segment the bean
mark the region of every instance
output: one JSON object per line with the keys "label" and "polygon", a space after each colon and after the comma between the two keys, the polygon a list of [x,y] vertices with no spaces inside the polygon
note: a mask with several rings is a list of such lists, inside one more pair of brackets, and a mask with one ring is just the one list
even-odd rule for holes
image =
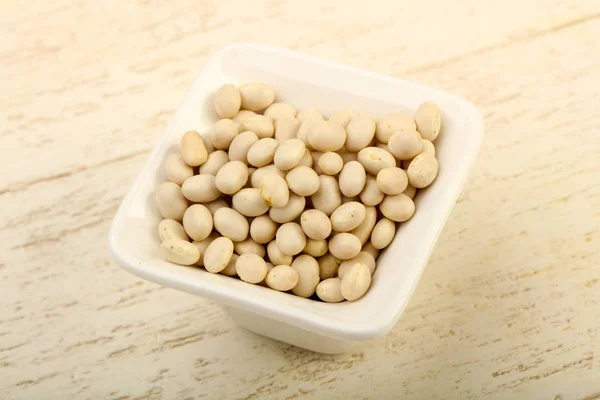
{"label": "bean", "polygon": [[242,125],[242,129],[246,131],[251,131],[255,133],[260,139],[273,137],[274,133],[274,127],[272,119],[262,115],[255,115],[247,118]]}
{"label": "bean", "polygon": [[374,177],[368,175],[365,186],[363,190],[360,194],[360,198],[363,204],[367,206],[375,206],[379,204],[383,200],[384,194],[379,187]]}
{"label": "bean", "polygon": [[249,217],[255,217],[266,213],[270,206],[263,198],[261,194],[261,190],[254,188],[244,188],[232,196],[232,204],[233,208],[243,215]]}
{"label": "bean", "polygon": [[280,226],[276,234],[276,244],[283,254],[293,256],[302,252],[306,244],[306,237],[300,225],[294,222],[289,222]]}
{"label": "bean", "polygon": [[371,237],[371,243],[373,247],[380,250],[386,248],[390,244],[393,239],[396,232],[396,226],[394,222],[387,218],[383,218],[379,221],[378,221],[373,230]]}
{"label": "bean", "polygon": [[241,255],[246,253],[250,253],[255,254],[261,257],[264,257],[266,253],[266,250],[264,246],[256,242],[250,238],[247,238],[243,241],[234,243],[234,250],[237,254]]}
{"label": "bean", "polygon": [[277,121],[281,118],[287,118],[291,117],[293,118],[297,116],[297,111],[291,106],[285,103],[274,103],[267,107],[263,114],[267,117],[271,118],[273,121]]}
{"label": "bean", "polygon": [[213,216],[214,218],[214,215],[218,209],[225,207],[229,207],[228,203],[223,199],[218,199],[216,200],[211,202],[205,203],[202,204],[207,207]]}
{"label": "bean", "polygon": [[435,157],[436,153],[435,145],[429,140],[425,139],[422,139],[422,143],[423,147],[422,152],[427,153]]}
{"label": "bean", "polygon": [[[317,173],[311,168],[307,166],[296,166],[286,174],[286,180],[290,190],[300,196],[311,196],[318,190],[320,183]],[[311,160],[313,159],[309,156]]]}
{"label": "bean", "polygon": [[166,260],[179,265],[193,265],[199,260],[199,253],[196,247],[190,242],[174,238],[172,239],[168,239],[162,242],[161,249],[163,256]]}
{"label": "bean", "polygon": [[302,123],[296,135],[297,138],[303,141],[306,147],[307,148],[313,150],[309,142],[309,136],[315,129],[320,120],[309,120]]}
{"label": "bean", "polygon": [[425,102],[420,105],[415,113],[414,117],[417,129],[422,136],[424,138],[431,141],[435,140],[439,134],[441,129],[441,114],[437,105],[431,102]]}
{"label": "bean", "polygon": [[219,88],[215,94],[214,101],[214,107],[217,114],[222,118],[232,118],[237,114],[241,106],[241,97],[239,89],[234,84],[225,84]]}
{"label": "bean", "polygon": [[319,159],[319,166],[321,170],[324,174],[331,175],[335,175],[339,173],[344,165],[342,157],[338,154],[334,152],[327,152],[323,153]]}
{"label": "bean", "polygon": [[274,239],[278,228],[278,224],[273,221],[268,215],[263,215],[253,219],[250,225],[250,235],[252,239],[258,243],[262,244],[266,244]]}
{"label": "bean", "polygon": [[237,275],[236,267],[237,261],[238,260],[240,256],[239,255],[234,253],[231,257],[228,264],[227,265],[224,269],[219,272],[222,274],[228,276],[233,277]]}
{"label": "bean", "polygon": [[402,193],[407,187],[408,183],[408,179],[407,175],[404,170],[396,167],[389,167],[381,170],[377,175],[376,181],[379,188],[383,193],[390,195],[394,195]]}
{"label": "bean", "polygon": [[318,164],[320,158],[324,153],[317,151],[311,151],[311,158],[313,159],[314,171],[319,175],[323,174],[323,173]]}
{"label": "bean", "polygon": [[367,291],[371,283],[371,274],[368,267],[363,264],[357,263],[350,268],[342,280],[341,285],[341,291],[342,295],[346,300],[353,301],[357,300],[363,296]]}
{"label": "bean", "polygon": [[333,277],[322,281],[318,284],[316,289],[316,293],[319,298],[325,302],[330,303],[337,303],[341,302],[345,300],[341,292],[341,279]]}
{"label": "bean", "polygon": [[358,202],[349,202],[338,207],[331,215],[330,219],[333,230],[337,232],[348,232],[358,227],[363,221],[366,215],[366,210],[364,205]]}
{"label": "bean", "polygon": [[339,176],[339,184],[340,190],[344,196],[353,197],[358,196],[364,188],[366,183],[366,172],[362,164],[357,161],[351,161],[346,163],[342,169]]}
{"label": "bean", "polygon": [[235,210],[230,208],[219,208],[214,215],[214,228],[222,235],[229,238],[234,242],[241,242],[247,238],[249,231],[249,224],[246,218],[241,214]]}
{"label": "bean", "polygon": [[368,144],[374,139],[376,125],[374,120],[369,115],[363,114],[359,114],[354,116],[346,128],[347,138],[345,145],[347,150],[351,152],[357,152],[366,147],[370,145]]}
{"label": "bean", "polygon": [[227,152],[221,150],[217,150],[208,155],[208,159],[204,164],[199,167],[199,175],[216,175],[220,168],[230,161]]}
{"label": "bean", "polygon": [[407,172],[409,183],[416,188],[424,188],[430,185],[435,179],[438,173],[438,160],[433,156],[426,153],[421,153],[415,157],[408,167]]}
{"label": "bean", "polygon": [[337,181],[334,177],[326,175],[320,175],[319,177],[320,183],[318,191],[311,196],[313,207],[323,212],[328,216],[332,214],[335,209],[341,205],[341,195]]}
{"label": "bean", "polygon": [[385,217],[397,222],[403,222],[411,218],[415,211],[415,207],[414,203],[409,197],[404,194],[399,194],[393,196],[387,195],[379,206],[380,211]]}
{"label": "bean", "polygon": [[358,255],[348,260],[342,262],[339,267],[338,272],[339,279],[343,279],[345,275],[349,268],[358,263],[365,265],[369,268],[371,275],[374,273],[376,267],[376,263],[375,259],[372,254],[366,251],[361,250]]}
{"label": "bean", "polygon": [[312,167],[313,163],[313,160],[311,152],[309,149],[305,149],[305,152],[303,156],[300,160],[297,166],[303,166]]}
{"label": "bean", "polygon": [[215,182],[215,176],[211,175],[195,175],[185,180],[182,186],[182,194],[189,200],[195,202],[204,203],[213,201],[219,198],[221,194],[217,188]]}
{"label": "bean", "polygon": [[284,207],[288,204],[290,195],[287,183],[280,175],[273,173],[267,175],[262,179],[258,190],[262,198],[267,206],[278,207]]}
{"label": "bean", "polygon": [[252,146],[255,143],[259,140],[257,136],[254,132],[250,131],[244,131],[234,138],[230,145],[229,150],[229,158],[232,162],[235,160],[245,162],[243,163],[248,164],[248,160],[247,157],[249,150]]}
{"label": "bean", "polygon": [[244,125],[243,124],[248,118],[252,116],[257,115],[255,112],[248,110],[241,110],[231,119],[233,120],[240,125]]}
{"label": "bean", "polygon": [[331,152],[339,150],[343,146],[346,139],[346,133],[343,126],[339,123],[330,121],[317,121],[308,133],[308,142],[313,149],[324,152]]}
{"label": "bean", "polygon": [[409,129],[416,130],[416,125],[414,121],[410,115],[406,114],[392,114],[384,117],[377,122],[376,127],[376,131],[375,136],[378,141],[384,143],[388,143],[389,140],[395,132],[405,129]]}
{"label": "bean", "polygon": [[191,243],[198,249],[200,255],[198,260],[195,265],[201,267],[205,266],[204,265],[204,256],[206,249],[210,243],[211,243],[220,236],[217,232],[212,232],[208,237],[201,241],[195,241]]}
{"label": "bean", "polygon": [[370,242],[368,242],[363,246],[362,251],[369,253],[375,260],[377,260],[380,250],[374,248]]}
{"label": "bean", "polygon": [[303,109],[299,111],[297,115],[297,119],[302,123],[309,120],[324,120],[324,118],[322,114],[318,111],[314,109],[308,108],[307,109]]}
{"label": "bean", "polygon": [[248,167],[242,161],[230,161],[221,168],[216,174],[215,185],[219,191],[225,194],[232,195],[244,187],[248,179],[249,174]]}
{"label": "bean", "polygon": [[158,209],[163,218],[168,219],[173,219],[177,221],[182,221],[184,212],[185,212],[188,206],[188,200],[184,197],[180,186],[172,182],[164,182],[157,185],[155,192],[155,202]]}
{"label": "bean", "polygon": [[247,158],[248,162],[252,165],[256,167],[262,167],[271,163],[272,162],[276,151],[279,146],[279,142],[272,138],[265,138],[259,140],[252,145],[248,151]]}
{"label": "bean", "polygon": [[256,111],[263,110],[273,103],[275,94],[272,88],[263,83],[250,83],[241,86],[239,88],[241,96],[241,107],[247,110]]}
{"label": "bean", "polygon": [[280,170],[274,165],[271,164],[258,168],[253,175],[251,181],[251,186],[256,188],[260,188],[260,184],[263,178],[268,175],[274,173],[285,179],[286,173]]}
{"label": "bean", "polygon": [[310,256],[304,254],[299,256],[293,261],[291,266],[298,274],[298,283],[292,288],[292,292],[298,296],[307,298],[313,295],[319,282],[319,266],[317,260]]}
{"label": "bean", "polygon": [[405,189],[403,193],[412,199],[415,197],[417,189],[409,184],[408,185],[406,189]]}
{"label": "bean", "polygon": [[230,119],[221,119],[214,124],[213,131],[213,144],[216,149],[221,150],[227,150],[234,138],[238,135],[239,131],[239,125],[234,121]]}
{"label": "bean", "polygon": [[186,233],[181,223],[172,219],[163,219],[158,226],[158,232],[161,242],[170,239],[178,239],[182,240],[189,241],[188,235]]}
{"label": "bean", "polygon": [[204,205],[198,204],[193,204],[185,212],[183,216],[183,226],[187,234],[195,241],[201,241],[208,237],[213,228],[213,218],[209,210]]}
{"label": "bean", "polygon": [[193,168],[186,164],[181,154],[177,153],[171,153],[166,157],[164,167],[166,176],[168,180],[177,184],[182,185],[185,180],[190,177],[194,175]]}
{"label": "bean", "polygon": [[290,139],[280,144],[275,153],[274,159],[274,163],[280,170],[285,171],[292,169],[296,166],[304,155],[306,148],[304,142],[299,139],[293,138],[295,139]]}
{"label": "bean", "polygon": [[389,140],[388,145],[389,151],[397,160],[407,160],[413,158],[423,150],[423,144],[421,136],[416,130],[410,129],[404,129],[394,133]]}
{"label": "bean", "polygon": [[272,207],[269,211],[269,215],[272,220],[278,223],[284,223],[289,222],[294,220],[301,214],[305,207],[306,203],[305,198],[292,193],[289,197],[289,200],[286,206],[282,207]]}
{"label": "bean", "polygon": [[326,254],[318,258],[320,280],[323,280],[337,276],[338,272],[339,265],[335,257],[330,253],[326,253]]}
{"label": "bean", "polygon": [[346,109],[342,110],[335,111],[330,117],[328,121],[337,123],[343,126],[345,130],[349,123],[355,116],[355,114],[352,110]]}
{"label": "bean", "polygon": [[252,253],[247,253],[240,255],[236,263],[236,271],[238,275],[243,281],[254,284],[259,283],[264,280],[267,274],[267,268],[266,263],[262,257]]}
{"label": "bean", "polygon": [[181,137],[180,146],[181,154],[185,162],[192,167],[201,165],[207,160],[208,154],[202,137],[196,131],[188,131]]}
{"label": "bean", "polygon": [[354,235],[350,233],[337,233],[330,239],[329,244],[329,250],[332,255],[337,258],[343,260],[351,259],[359,253],[361,249],[361,242],[359,238]]}
{"label": "bean", "polygon": [[287,255],[283,254],[277,245],[276,241],[274,240],[267,245],[267,253],[270,261],[275,265],[291,265],[294,257]]}
{"label": "bean", "polygon": [[274,136],[276,140],[280,143],[282,143],[289,139],[296,138],[297,133],[300,127],[300,121],[295,118],[291,117],[282,117],[275,121],[275,132]]}
{"label": "bean", "polygon": [[306,254],[310,255],[314,257],[320,257],[327,253],[328,249],[328,244],[326,240],[316,240],[308,238],[305,246],[302,252]]}
{"label": "bean", "polygon": [[389,153],[389,152],[377,147],[368,147],[359,151],[358,156],[358,160],[363,166],[367,173],[374,175],[376,175],[381,169],[389,167],[396,167],[396,161],[393,155]]}
{"label": "bean", "polygon": [[322,240],[327,238],[331,234],[332,226],[330,219],[324,212],[316,209],[310,209],[303,212],[300,219],[301,226],[305,234],[310,238],[316,240]]}
{"label": "bean", "polygon": [[228,265],[233,255],[234,247],[233,242],[228,238],[223,236],[216,239],[209,244],[204,253],[204,266],[207,271],[213,273],[218,273],[224,270]]}
{"label": "bean", "polygon": [[266,284],[271,288],[280,291],[286,291],[290,290],[296,286],[298,282],[299,278],[298,272],[294,269],[287,265],[277,265],[270,270],[267,274],[266,279]]}

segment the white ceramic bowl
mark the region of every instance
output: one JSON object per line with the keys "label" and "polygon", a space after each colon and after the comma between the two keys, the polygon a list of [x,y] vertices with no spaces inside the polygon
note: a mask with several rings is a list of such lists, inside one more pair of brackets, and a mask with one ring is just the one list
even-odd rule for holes
{"label": "white ceramic bowl", "polygon": [[[326,353],[340,353],[358,343],[385,335],[397,322],[419,280],[437,239],[457,198],[480,146],[483,130],[482,116],[472,104],[460,98],[431,88],[301,54],[293,51],[259,44],[243,43],[227,47],[210,58],[193,84],[121,205],[113,221],[109,236],[110,248],[117,262],[125,269],[149,281],[208,298],[220,304],[237,324],[257,333],[310,350]],[[162,167],[166,154],[176,149],[183,133],[189,130],[204,131],[218,119],[213,109],[212,95],[224,83],[242,84],[256,81],[268,82],[276,91],[276,99],[290,104],[296,108],[313,107],[327,115],[338,109],[348,108],[378,117],[395,112],[414,112],[421,102],[429,100],[438,104],[442,112],[443,124],[442,132],[435,143],[440,166],[439,176],[431,187],[417,194],[415,217],[401,225],[392,243],[379,257],[370,290],[359,301],[328,304],[302,298],[199,269],[174,265],[162,259],[156,227],[161,218],[154,204],[153,192],[156,184],[164,180]]]}

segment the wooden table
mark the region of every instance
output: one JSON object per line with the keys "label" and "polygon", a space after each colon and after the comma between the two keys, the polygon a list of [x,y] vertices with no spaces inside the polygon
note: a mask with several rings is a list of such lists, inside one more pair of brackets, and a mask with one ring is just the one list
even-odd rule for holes
{"label": "wooden table", "polygon": [[[356,398],[459,399],[600,399],[600,6],[597,1],[489,2],[317,1],[183,1],[178,3],[58,0],[51,2],[2,2],[0,10],[0,295],[0,399],[185,399]],[[486,132],[481,154],[407,310],[389,335],[341,356],[319,355],[268,340],[235,327],[214,303],[140,280],[117,267],[107,252],[107,232],[112,216],[183,95],[209,55],[233,41],[260,41],[426,84],[462,95],[476,104],[485,116]]]}

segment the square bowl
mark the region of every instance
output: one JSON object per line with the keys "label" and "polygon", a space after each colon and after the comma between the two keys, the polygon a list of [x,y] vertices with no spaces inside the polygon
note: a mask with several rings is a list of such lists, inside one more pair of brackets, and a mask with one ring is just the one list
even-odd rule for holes
{"label": "square bowl", "polygon": [[[437,239],[454,205],[479,149],[483,132],[483,122],[480,114],[472,104],[461,98],[424,86],[301,54],[290,50],[252,43],[244,43],[228,46],[210,58],[188,92],[121,205],[112,223],[109,235],[110,249],[117,262],[128,271],[150,281],[213,300],[224,308],[237,324],[257,333],[310,350],[326,353],[337,353],[345,351],[357,343],[383,336],[395,325],[419,280]],[[167,153],[176,150],[181,137],[188,129],[204,133],[218,118],[212,107],[212,94],[224,83],[242,84],[257,81],[264,82],[276,89],[276,101],[283,101],[298,109],[308,107],[315,108],[327,115],[338,109],[348,108],[377,117],[398,112],[413,113],[423,101],[432,101],[439,105],[443,119],[442,131],[435,144],[440,167],[439,174],[432,186],[419,192],[415,199],[416,211],[411,219],[400,226],[391,244],[379,257],[370,290],[359,301],[328,304],[287,294],[218,274],[211,274],[202,269],[179,266],[166,261],[161,257],[157,226],[161,218],[155,206],[153,192],[157,183],[165,180],[162,166]]]}

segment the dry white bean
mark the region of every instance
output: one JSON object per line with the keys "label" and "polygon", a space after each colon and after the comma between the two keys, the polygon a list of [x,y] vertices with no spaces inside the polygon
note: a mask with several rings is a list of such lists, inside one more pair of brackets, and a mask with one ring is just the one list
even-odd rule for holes
{"label": "dry white bean", "polygon": [[362,251],[369,253],[376,261],[381,250],[379,250],[374,248],[370,242],[370,241],[364,245],[362,249]]}
{"label": "dry white bean", "polygon": [[390,195],[394,195],[402,193],[407,187],[408,183],[408,179],[407,175],[404,170],[396,167],[389,167],[381,170],[377,175],[376,181],[379,188],[383,193]]}
{"label": "dry white bean", "polygon": [[229,161],[229,157],[226,151],[221,150],[217,150],[209,154],[207,160],[204,164],[199,167],[199,175],[216,175],[220,168],[224,166]]}
{"label": "dry white bean", "polygon": [[252,176],[251,182],[251,186],[256,188],[260,188],[260,184],[263,178],[268,175],[273,173],[285,178],[286,174],[284,171],[279,170],[276,166],[271,164],[258,168]]}
{"label": "dry white bean", "polygon": [[354,257],[360,252],[361,248],[361,242],[359,238],[354,235],[350,233],[338,233],[331,238],[329,242],[329,250],[331,254],[335,257],[339,259],[344,260],[350,259]]}
{"label": "dry white bean", "polygon": [[199,253],[197,248],[190,242],[174,238],[172,239],[168,239],[162,242],[161,249],[163,257],[168,261],[181,265],[193,265],[199,260]]}
{"label": "dry white bean", "polygon": [[231,119],[233,120],[240,125],[244,125],[243,124],[248,118],[252,116],[257,115],[255,112],[248,110],[241,110]]}
{"label": "dry white bean", "polygon": [[171,153],[166,157],[164,165],[165,174],[168,180],[177,184],[182,185],[184,181],[188,178],[193,176],[194,174],[193,168],[188,165],[184,160],[181,154],[177,153]]}
{"label": "dry white bean", "polygon": [[214,218],[214,215],[218,209],[225,207],[229,207],[228,203],[223,199],[218,199],[216,200],[211,202],[205,203],[202,204],[207,207],[213,216]]}
{"label": "dry white bean", "polygon": [[200,255],[198,260],[195,265],[198,266],[203,267],[204,265],[204,254],[209,244],[220,236],[217,232],[212,232],[207,238],[201,241],[195,241],[191,243],[198,249]]}
{"label": "dry white bean", "polygon": [[305,246],[303,250],[303,253],[310,255],[314,257],[320,257],[326,254],[328,250],[328,244],[326,240],[315,240],[308,238]]}
{"label": "dry white bean", "polygon": [[181,223],[172,219],[163,219],[158,226],[158,232],[161,242],[170,239],[178,239],[182,240],[189,241],[189,238],[184,229]]}
{"label": "dry white bean", "polygon": [[330,219],[324,212],[316,209],[310,209],[303,212],[300,219],[301,226],[305,234],[311,239],[320,240],[326,239],[331,234],[332,226]]}
{"label": "dry white bean", "polygon": [[312,167],[313,163],[313,160],[311,152],[309,149],[305,149],[305,152],[303,156],[300,160],[297,166],[303,166]]}
{"label": "dry white bean", "polygon": [[214,124],[213,129],[213,144],[216,149],[221,150],[227,150],[234,138],[238,135],[239,131],[239,125],[234,121],[230,119],[221,119]]}
{"label": "dry white bean", "polygon": [[410,129],[406,129],[395,132],[389,140],[388,145],[389,152],[398,160],[407,160],[413,158],[423,150],[423,144],[421,136],[416,130]]}
{"label": "dry white bean", "polygon": [[377,147],[368,147],[359,151],[358,156],[358,160],[363,166],[367,173],[375,175],[383,168],[392,167],[396,166],[396,161],[393,155],[387,151]]}
{"label": "dry white bean", "polygon": [[422,152],[427,153],[435,157],[436,153],[435,145],[430,141],[426,139],[422,139],[422,143],[423,147]]}
{"label": "dry white bean", "polygon": [[334,177],[326,175],[320,175],[319,177],[320,183],[318,191],[310,197],[314,208],[323,212],[328,216],[332,214],[335,209],[341,205],[341,195],[337,181]]}
{"label": "dry white bean", "polygon": [[308,142],[313,149],[324,152],[331,152],[339,150],[343,146],[346,139],[346,133],[343,126],[339,122],[323,121],[317,121],[308,133]]}
{"label": "dry white bean", "polygon": [[343,126],[344,129],[348,126],[349,122],[355,117],[355,113],[351,110],[347,109],[342,109],[344,110],[339,110],[334,112],[329,118],[329,121],[337,123]]}
{"label": "dry white bean", "polygon": [[253,219],[250,225],[250,235],[255,242],[262,244],[268,243],[274,239],[278,228],[278,224],[273,221],[268,215],[263,215]]}
{"label": "dry white bean", "polygon": [[374,120],[369,115],[363,114],[358,114],[350,121],[346,128],[347,138],[345,145],[346,149],[351,152],[357,152],[368,146],[374,138],[376,125]]}
{"label": "dry white bean", "polygon": [[333,277],[322,281],[318,284],[316,289],[316,293],[319,298],[325,302],[330,303],[337,303],[341,302],[345,300],[341,292],[341,279]]}
{"label": "dry white bean", "polygon": [[392,114],[384,117],[377,122],[375,136],[378,141],[384,143],[388,143],[389,140],[395,132],[405,129],[409,129],[416,130],[416,125],[414,121],[410,115],[406,114]]}
{"label": "dry white bean", "polygon": [[414,199],[415,195],[416,195],[417,189],[409,184],[408,185],[404,192],[403,193],[412,199]]}
{"label": "dry white bean", "polygon": [[379,206],[380,211],[385,217],[397,222],[403,222],[411,218],[415,211],[415,206],[413,201],[403,193],[392,196],[385,196],[385,197]]}
{"label": "dry white bean", "polygon": [[342,262],[339,267],[338,272],[339,279],[343,279],[347,271],[355,264],[360,263],[367,266],[369,268],[371,275],[374,273],[376,267],[376,263],[375,259],[372,254],[366,251],[361,250],[358,255],[348,260]]}
{"label": "dry white bean", "polygon": [[278,121],[281,118],[292,117],[296,117],[297,111],[291,106],[285,103],[273,103],[264,111],[263,115],[270,118],[274,121]]}
{"label": "dry white bean", "polygon": [[276,151],[279,146],[279,142],[272,138],[265,138],[259,140],[252,145],[248,151],[247,158],[248,162],[252,165],[256,167],[262,167],[271,163],[272,162]]}
{"label": "dry white bean", "polygon": [[249,229],[249,224],[246,218],[241,214],[235,210],[230,208],[219,208],[214,215],[214,227],[219,233],[235,242],[240,242],[244,240],[248,237]]}
{"label": "dry white bean", "polygon": [[217,114],[222,118],[232,118],[237,114],[241,106],[241,97],[239,89],[234,84],[225,84],[220,87],[215,94],[214,101],[214,107]]}
{"label": "dry white bean", "polygon": [[246,131],[251,131],[255,133],[260,139],[273,137],[274,133],[274,128],[273,121],[269,118],[262,115],[255,115],[247,118],[242,125],[242,129]]}
{"label": "dry white bean", "polygon": [[243,241],[234,243],[234,251],[239,255],[247,253],[252,253],[257,255],[261,257],[264,257],[266,253],[266,250],[264,246],[256,242],[250,238],[248,238]]}
{"label": "dry white bean", "polygon": [[319,282],[319,265],[315,258],[304,254],[297,257],[293,262],[291,266],[297,272],[299,277],[298,282],[292,289],[292,292],[298,296],[307,298],[313,295]]}
{"label": "dry white bean", "polygon": [[349,202],[339,206],[331,215],[330,219],[333,230],[337,232],[348,232],[358,227],[363,221],[366,215],[366,210],[364,205],[358,202]]}
{"label": "dry white bean", "polygon": [[318,164],[320,158],[323,154],[322,152],[316,151],[311,151],[311,157],[313,160],[314,171],[319,175],[323,174],[323,173]]}
{"label": "dry white bean", "polygon": [[267,274],[267,268],[266,263],[262,257],[252,253],[246,253],[240,255],[236,263],[236,271],[238,275],[243,281],[254,284],[259,283],[264,280]]}
{"label": "dry white bean", "polygon": [[426,153],[421,153],[415,157],[408,167],[407,172],[409,183],[416,188],[424,188],[430,185],[435,179],[438,173],[438,160],[433,156]]}
{"label": "dry white bean", "polygon": [[244,187],[249,177],[249,171],[247,165],[240,161],[231,161],[226,164],[217,172],[215,182],[217,189],[224,194],[232,195]]}
{"label": "dry white bean", "polygon": [[288,204],[290,195],[287,183],[280,175],[274,173],[268,174],[262,179],[258,190],[262,198],[268,206],[277,207],[284,207]]}
{"label": "dry white bean", "polygon": [[359,195],[364,188],[366,183],[366,172],[362,164],[357,161],[351,161],[346,163],[342,169],[339,176],[339,184],[340,190],[344,196],[353,197]]}
{"label": "dry white bean", "polygon": [[308,120],[302,123],[296,135],[296,137],[304,142],[306,148],[312,149],[312,148],[309,142],[309,136],[314,130],[318,123],[323,121],[322,120],[318,120]]}
{"label": "dry white bean", "polygon": [[255,217],[266,213],[270,206],[263,198],[261,194],[261,190],[254,188],[244,188],[232,196],[232,207],[246,217]]}
{"label": "dry white bean", "polygon": [[326,152],[321,155],[319,159],[319,167],[324,174],[331,175],[335,175],[339,173],[344,165],[344,161],[340,155],[334,152]]}
{"label": "dry white bean", "polygon": [[274,156],[274,163],[280,170],[285,171],[292,169],[297,165],[304,155],[306,147],[303,141],[297,138],[293,138],[281,143],[277,149]]}
{"label": "dry white bean", "polygon": [[278,223],[284,223],[289,222],[294,220],[301,214],[305,207],[306,201],[304,197],[291,193],[289,196],[289,200],[287,205],[283,207],[272,207],[269,211],[269,215],[272,220]]}
{"label": "dry white bean", "polygon": [[189,166],[198,166],[204,163],[207,159],[208,155],[206,147],[202,138],[196,131],[188,131],[183,136],[180,142],[180,146],[182,157]]}
{"label": "dry white bean", "polygon": [[221,194],[216,186],[215,180],[215,176],[211,175],[195,175],[185,180],[182,186],[182,194],[189,200],[195,202],[204,203],[213,201],[219,198]]}
{"label": "dry white bean", "polygon": [[267,244],[267,253],[270,261],[275,265],[291,265],[292,261],[293,261],[293,257],[288,255],[283,254],[277,245],[275,239]]}
{"label": "dry white bean", "polygon": [[233,243],[228,237],[219,237],[209,244],[204,253],[204,266],[207,271],[213,273],[218,273],[224,270],[228,265],[233,255],[234,247]]}
{"label": "dry white bean", "polygon": [[394,237],[396,230],[396,224],[392,221],[386,218],[383,218],[379,221],[378,221],[373,230],[371,237],[371,243],[375,249],[384,249],[390,244]]}
{"label": "dry white bean", "polygon": [[271,288],[280,291],[286,291],[290,290],[296,286],[298,282],[299,278],[298,272],[294,269],[287,265],[277,265],[270,270],[267,274],[266,279],[266,284]]}
{"label": "dry white bean", "polygon": [[[291,191],[301,196],[310,196],[318,190],[320,183],[317,173],[311,168],[307,166],[296,166],[286,174],[286,181]],[[312,159],[309,154],[309,158]]]}
{"label": "dry white bean", "polygon": [[282,143],[289,139],[296,138],[296,136],[301,124],[300,121],[295,118],[291,117],[282,117],[275,121],[275,132],[274,136],[276,140],[280,143]]}
{"label": "dry white bean", "polygon": [[207,238],[213,229],[213,217],[209,210],[204,205],[198,204],[193,204],[185,212],[183,216],[183,226],[189,237],[196,241],[201,241]]}
{"label": "dry white bean", "polygon": [[255,143],[259,140],[257,136],[254,132],[250,131],[244,131],[234,138],[230,145],[228,154],[231,161],[237,160],[248,164],[248,160],[247,157],[249,150],[252,146]]}
{"label": "dry white bean", "polygon": [[322,114],[318,111],[314,109],[308,108],[307,109],[303,109],[299,111],[297,115],[297,119],[302,123],[309,120],[324,120],[324,118]]}
{"label": "dry white bean", "polygon": [[351,231],[352,234],[358,237],[361,242],[361,245],[364,245],[368,240],[377,221],[377,211],[376,207],[370,206],[366,206],[366,214],[364,219],[362,223],[358,227]]}
{"label": "dry white bean", "polygon": [[240,256],[234,253],[231,257],[228,264],[227,265],[224,269],[219,272],[222,274],[228,276],[233,277],[237,275],[236,268],[236,263]]}
{"label": "dry white bean", "polygon": [[273,103],[275,94],[272,88],[263,83],[250,83],[242,85],[239,89],[241,96],[241,107],[247,110],[256,111],[263,110]]}
{"label": "dry white bean", "polygon": [[383,200],[384,194],[379,187],[374,177],[368,175],[365,186],[363,190],[360,194],[360,198],[363,204],[367,206],[375,206],[379,204]]}
{"label": "dry white bean", "polygon": [[155,202],[158,209],[163,218],[168,219],[173,219],[177,221],[182,221],[183,216],[188,206],[188,200],[184,197],[180,186],[172,182],[164,182],[157,185],[155,192]]}
{"label": "dry white bean", "polygon": [[289,222],[280,226],[276,234],[276,242],[278,247],[283,254],[293,256],[302,252],[306,244],[306,237],[300,225],[294,222]]}
{"label": "dry white bean", "polygon": [[209,155],[216,150],[213,144],[214,135],[214,131],[207,131],[200,135],[202,137],[206,150],[208,154]]}
{"label": "dry white bean", "polygon": [[371,283],[371,274],[368,267],[363,264],[357,263],[348,270],[341,282],[341,291],[342,295],[346,300],[353,301],[357,300],[365,294],[369,288]]}
{"label": "dry white bean", "polygon": [[337,276],[338,272],[339,266],[337,259],[330,253],[326,253],[317,260],[319,265],[319,271],[320,279],[323,280]]}
{"label": "dry white bean", "polygon": [[431,141],[435,140],[439,134],[441,129],[441,114],[437,105],[431,102],[425,102],[419,106],[419,107],[415,113],[414,118],[416,123],[417,129],[422,136],[424,138]]}

